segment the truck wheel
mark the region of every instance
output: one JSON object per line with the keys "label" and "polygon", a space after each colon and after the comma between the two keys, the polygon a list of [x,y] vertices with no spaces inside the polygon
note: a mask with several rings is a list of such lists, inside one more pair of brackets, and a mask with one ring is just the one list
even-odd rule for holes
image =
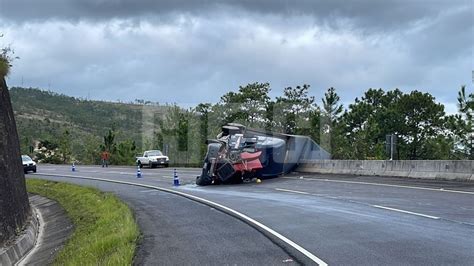
{"label": "truck wheel", "polygon": [[200,176],[197,176],[196,179],[196,184],[200,186],[204,186],[211,185],[212,183],[212,178],[207,175],[208,174],[204,174]]}

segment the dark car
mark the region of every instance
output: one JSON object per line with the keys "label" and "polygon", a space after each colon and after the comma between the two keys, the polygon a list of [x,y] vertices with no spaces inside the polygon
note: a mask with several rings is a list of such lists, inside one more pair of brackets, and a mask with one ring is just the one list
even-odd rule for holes
{"label": "dark car", "polygon": [[26,155],[22,155],[22,161],[23,167],[25,174],[31,171],[35,173],[36,173],[37,169],[36,162],[33,161],[30,157]]}

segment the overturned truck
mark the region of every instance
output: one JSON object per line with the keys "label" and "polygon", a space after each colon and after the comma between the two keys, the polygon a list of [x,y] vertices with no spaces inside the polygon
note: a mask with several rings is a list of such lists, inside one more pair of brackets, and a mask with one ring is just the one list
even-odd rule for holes
{"label": "overturned truck", "polygon": [[202,186],[214,184],[226,184],[239,183],[256,178],[272,178],[292,172],[298,165],[300,161],[305,160],[330,159],[330,154],[322,148],[310,138],[305,136],[282,134],[269,132],[247,128],[240,124],[231,123],[222,127],[222,132],[214,139],[207,140],[208,148],[201,175],[196,178],[196,184]]}

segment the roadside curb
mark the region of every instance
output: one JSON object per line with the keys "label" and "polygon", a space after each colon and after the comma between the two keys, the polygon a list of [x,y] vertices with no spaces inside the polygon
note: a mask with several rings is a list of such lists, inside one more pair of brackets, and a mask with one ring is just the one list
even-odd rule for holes
{"label": "roadside curb", "polygon": [[32,211],[32,215],[26,227],[26,228],[20,236],[16,238],[13,244],[3,249],[0,249],[0,265],[14,265],[17,263],[34,248],[37,242],[39,233],[40,225],[37,212],[38,211],[35,206],[31,206]]}
{"label": "roadside curb", "polygon": [[140,187],[148,188],[177,195],[207,206],[211,207],[235,218],[247,224],[265,236],[271,241],[285,251],[298,262],[304,265],[328,265],[324,261],[314,255],[289,239],[270,228],[251,218],[243,214],[225,206],[196,196],[175,190],[156,186],[124,181],[115,180],[103,178],[98,178],[82,176],[51,174],[38,174],[38,176],[50,176],[72,178],[98,181],[129,185]]}
{"label": "roadside curb", "polygon": [[18,261],[16,265],[51,265],[58,252],[60,251],[73,232],[74,226],[63,207],[55,200],[36,194],[30,194],[30,201],[37,211],[40,224],[38,237],[34,247],[24,256]]}

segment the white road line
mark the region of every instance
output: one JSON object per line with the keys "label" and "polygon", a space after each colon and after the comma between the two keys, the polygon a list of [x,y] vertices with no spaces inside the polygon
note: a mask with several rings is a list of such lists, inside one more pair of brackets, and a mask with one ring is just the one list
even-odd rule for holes
{"label": "white road line", "polygon": [[182,196],[199,202],[204,203],[210,206],[214,206],[224,210],[255,226],[279,239],[295,249],[312,261],[322,266],[327,266],[328,264],[310,252],[291,240],[263,224],[246,215],[235,210],[215,202],[199,197],[179,191],[171,189],[149,185],[125,181],[121,181],[101,178],[88,177],[84,176],[62,175],[56,174],[42,174],[48,176],[64,177],[77,178],[110,182],[114,183],[131,185],[136,186],[154,189]]}
{"label": "white road line", "polygon": [[144,193],[157,192],[157,190],[155,189],[153,190],[144,190],[138,192]]}
{"label": "white road line", "polygon": [[[453,190],[441,188],[438,189],[436,188],[418,187],[414,186],[398,185],[388,184],[374,183],[368,182],[354,181],[338,180],[322,179],[308,178],[303,179],[309,181],[330,182],[341,183],[358,184],[369,185],[380,186],[393,187],[402,188],[413,189],[424,190],[440,192],[447,192],[454,193],[467,194],[474,195],[474,192],[466,191]],[[281,178],[290,179],[296,179],[298,178],[288,177],[283,177]]]}
{"label": "white road line", "polygon": [[[176,169],[176,172],[179,173],[194,173],[199,174],[202,172],[199,170],[184,170]],[[174,172],[174,170],[172,169],[157,169],[157,172]]]}
{"label": "white road line", "polygon": [[275,190],[280,191],[294,193],[302,194],[306,195],[310,195],[310,193],[299,191],[284,189],[279,188],[275,188]]}
{"label": "white road line", "polygon": [[136,170],[135,172],[121,172],[113,171],[110,171],[106,172],[101,172],[99,173],[108,174],[112,174],[127,175],[132,175],[136,174]]}
{"label": "white road line", "polygon": [[[419,216],[427,218],[436,219],[440,219],[440,217],[432,216],[414,212],[393,208],[377,205],[369,205],[376,208],[378,208],[402,213],[409,214]],[[300,191],[292,190],[287,189],[275,188],[275,190],[280,191],[294,193],[300,194],[317,196],[321,196],[321,195],[308,193],[309,192],[304,192]],[[326,196],[322,196],[323,197],[327,197],[333,199],[339,199],[339,197]]]}
{"label": "white road line", "polygon": [[371,205],[371,206],[376,208],[388,210],[402,213],[414,215],[437,220],[441,218],[439,217],[433,216],[419,213],[413,212],[408,211],[399,209],[393,208],[377,205]]}

